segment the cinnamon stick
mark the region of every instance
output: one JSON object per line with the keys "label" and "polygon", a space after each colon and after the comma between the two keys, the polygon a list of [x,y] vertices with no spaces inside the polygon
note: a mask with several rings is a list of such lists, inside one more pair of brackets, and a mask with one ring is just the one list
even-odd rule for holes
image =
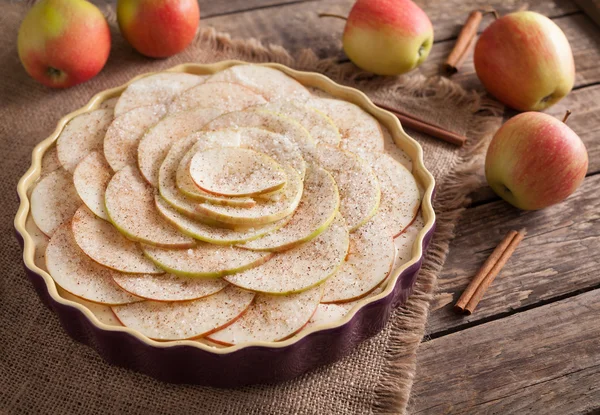
{"label": "cinnamon stick", "polygon": [[510,231],[487,259],[461,296],[454,307],[455,311],[468,314],[472,314],[488,288],[511,256],[518,245],[525,236],[525,231]]}
{"label": "cinnamon stick", "polygon": [[482,12],[478,10],[474,10],[469,15],[461,30],[453,49],[447,58],[443,66],[445,71],[450,74],[456,73],[466,58],[471,47],[474,46],[476,35],[483,16]]}
{"label": "cinnamon stick", "polygon": [[394,114],[400,121],[403,126],[429,135],[455,145],[461,146],[466,142],[467,138],[459,134],[447,130],[439,126],[416,117],[401,110],[396,109],[383,104],[375,103],[378,106]]}

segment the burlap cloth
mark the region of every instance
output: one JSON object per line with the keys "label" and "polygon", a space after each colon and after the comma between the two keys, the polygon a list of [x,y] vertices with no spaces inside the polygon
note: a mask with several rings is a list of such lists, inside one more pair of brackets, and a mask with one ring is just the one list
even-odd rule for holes
{"label": "burlap cloth", "polygon": [[[333,414],[404,413],[406,409],[415,373],[415,355],[423,334],[437,274],[443,265],[454,225],[474,180],[472,173],[478,166],[487,139],[499,122],[500,107],[446,80],[409,77],[387,80],[369,79],[349,64],[338,65],[331,61],[319,60],[308,50],[293,57],[280,47],[265,47],[253,40],[235,41],[204,26],[193,45],[184,52],[168,60],[151,60],[141,57],[125,45],[113,23],[113,46],[108,64],[98,76],[82,85],[66,90],[50,90],[31,80],[21,67],[16,50],[17,29],[24,12],[24,5],[6,3],[0,7],[0,100],[1,104],[0,147],[2,158],[0,186],[1,243],[0,263],[3,273],[0,282],[0,413],[114,414],[189,413],[222,414]],[[437,179],[438,189],[436,204],[438,227],[413,294],[405,306],[397,309],[384,331],[360,346],[349,357],[284,384],[249,387],[235,390],[221,390],[203,387],[165,384],[125,369],[109,366],[92,349],[75,342],[65,334],[56,318],[38,299],[21,267],[21,251],[13,236],[12,221],[17,208],[15,193],[17,181],[30,164],[30,153],[34,145],[48,136],[61,116],[83,105],[94,93],[123,83],[135,75],[185,62],[212,62],[231,58],[252,61],[276,61],[299,69],[323,72],[335,80],[361,89],[379,101],[410,110],[471,138],[469,144],[461,150],[413,132],[423,146],[427,165]],[[110,21],[114,21],[111,10],[106,10]]]}

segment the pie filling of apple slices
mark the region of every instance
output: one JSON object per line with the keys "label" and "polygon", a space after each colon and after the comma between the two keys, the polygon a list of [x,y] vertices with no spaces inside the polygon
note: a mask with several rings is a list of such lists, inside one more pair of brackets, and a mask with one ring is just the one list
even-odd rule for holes
{"label": "pie filling of apple slices", "polygon": [[[43,160],[43,176],[32,191],[30,225],[37,229],[36,263],[47,268],[65,298],[80,302],[94,312],[102,313],[107,324],[124,325],[148,337],[160,341],[205,338],[205,344],[230,346],[259,341],[274,342],[301,335],[304,329],[331,324],[343,318],[365,298],[384,291],[391,268],[404,266],[412,257],[413,245],[424,223],[417,215],[422,195],[414,177],[401,163],[410,166],[410,159],[399,149],[389,150],[391,136],[383,130],[376,119],[355,104],[320,96],[276,69],[253,65],[240,65],[209,76],[169,73],[154,74],[133,82],[112,104],[76,117],[64,127],[53,150],[48,150]],[[109,305],[115,317],[105,318]]]}

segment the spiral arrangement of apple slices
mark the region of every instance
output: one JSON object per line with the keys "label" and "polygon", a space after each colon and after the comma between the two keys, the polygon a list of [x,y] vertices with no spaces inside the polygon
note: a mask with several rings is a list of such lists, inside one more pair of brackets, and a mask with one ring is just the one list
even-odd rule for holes
{"label": "spiral arrangement of apple slices", "polygon": [[84,300],[110,306],[120,323],[156,340],[205,339],[214,344],[231,345],[255,341],[279,341],[291,337],[306,327],[331,322],[344,316],[357,300],[382,291],[382,284],[394,266],[409,260],[418,225],[412,225],[420,206],[420,190],[411,172],[389,150],[389,141],[376,119],[354,104],[315,93],[276,69],[242,64],[207,77],[181,73],[160,73],[133,82],[111,106],[81,114],[69,122],[59,136],[55,152],[48,151],[42,177],[31,194],[31,215],[38,228],[50,238],[45,253],[46,268],[60,288]]}

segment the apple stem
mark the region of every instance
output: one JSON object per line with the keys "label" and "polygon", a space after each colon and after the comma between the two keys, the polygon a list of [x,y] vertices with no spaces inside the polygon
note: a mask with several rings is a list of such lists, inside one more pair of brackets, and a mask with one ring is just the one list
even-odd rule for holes
{"label": "apple stem", "polygon": [[565,123],[572,113],[571,110],[566,110],[566,112],[563,118],[562,122]]}
{"label": "apple stem", "polygon": [[482,14],[493,14],[495,19],[499,19],[500,17],[499,13],[494,9],[484,9],[486,10],[482,10]]}
{"label": "apple stem", "polygon": [[318,13],[318,17],[322,18],[323,17],[331,17],[341,19],[346,21],[347,19],[347,17],[340,15],[332,13]]}

